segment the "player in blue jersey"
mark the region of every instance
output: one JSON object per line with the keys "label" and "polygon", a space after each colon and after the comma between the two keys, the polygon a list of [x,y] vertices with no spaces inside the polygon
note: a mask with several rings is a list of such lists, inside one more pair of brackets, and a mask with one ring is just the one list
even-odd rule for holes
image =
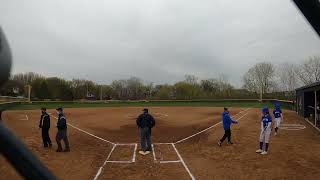
{"label": "player in blue jersey", "polygon": [[282,112],[280,108],[280,105],[278,104],[276,104],[273,113],[275,120],[274,126],[275,128],[275,135],[277,135],[279,127],[280,127],[281,122],[283,118]]}
{"label": "player in blue jersey", "polygon": [[225,131],[224,136],[218,141],[218,145],[221,146],[225,139],[228,138],[228,144],[233,144],[231,140],[231,125],[234,124],[238,124],[238,121],[233,120],[230,116],[228,109],[228,107],[227,109],[225,106],[224,111],[222,114],[222,119],[223,127]]}
{"label": "player in blue jersey", "polygon": [[261,131],[259,140],[260,140],[259,146],[261,147],[255,152],[257,153],[261,153],[259,154],[264,155],[268,154],[269,142],[270,136],[272,129],[272,118],[269,113],[269,109],[266,107],[262,109],[261,127]]}

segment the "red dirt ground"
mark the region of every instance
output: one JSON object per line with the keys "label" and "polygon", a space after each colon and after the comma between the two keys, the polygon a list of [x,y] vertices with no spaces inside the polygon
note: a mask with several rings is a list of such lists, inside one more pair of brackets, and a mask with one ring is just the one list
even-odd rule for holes
{"label": "red dirt ground", "polygon": [[[320,175],[320,133],[314,129],[301,118],[297,116],[295,112],[289,111],[284,112],[284,123],[289,124],[293,123],[306,125],[306,129],[295,131],[280,130],[279,135],[271,138],[270,149],[268,156],[262,156],[256,153],[260,128],[260,109],[249,109],[247,115],[240,120],[238,125],[233,126],[233,145],[223,144],[222,148],[217,145],[218,140],[223,134],[223,128],[219,125],[205,132],[176,145],[177,148],[189,169],[196,179],[317,179]],[[81,132],[69,126],[68,130],[71,147],[71,153],[54,153],[56,147],[55,142],[53,149],[43,149],[41,143],[41,130],[37,129],[40,115],[39,111],[10,111],[3,114],[4,122],[17,136],[21,138],[42,162],[60,179],[93,179],[109,153],[112,145]],[[135,117],[141,112],[141,108],[100,108],[96,109],[65,109],[68,122],[82,129],[107,140],[118,143],[137,143],[139,139],[139,134],[135,124]],[[157,124],[153,132],[153,142],[175,142],[221,121],[222,108],[164,107],[149,108],[156,118]],[[137,153],[136,162],[129,164],[121,164],[107,163],[98,179],[177,179],[191,179],[181,163],[163,164],[155,163],[152,154],[143,157]],[[171,145],[155,145],[155,152],[157,160],[170,161],[179,160]],[[109,160],[127,161],[132,158],[134,147],[117,146]],[[0,155],[0,179],[21,179],[9,164]],[[55,124],[56,120],[52,118],[51,139],[54,140],[56,131]],[[231,108],[231,114],[235,115],[243,109]],[[25,115],[29,116],[29,120],[23,121]]]}

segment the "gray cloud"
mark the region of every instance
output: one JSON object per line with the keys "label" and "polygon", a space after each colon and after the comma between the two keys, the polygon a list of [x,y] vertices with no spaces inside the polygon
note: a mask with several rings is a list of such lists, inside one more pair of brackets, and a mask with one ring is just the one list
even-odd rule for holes
{"label": "gray cloud", "polygon": [[231,82],[237,86],[241,86],[241,76],[251,66],[255,63],[266,60],[278,64],[286,61],[299,62],[308,56],[319,55],[320,41],[304,18],[290,1],[268,0],[259,1],[245,0],[235,3],[230,1],[216,0],[157,0],[153,1],[145,0],[113,0],[109,1],[91,0],[60,0],[56,1],[42,0],[19,1],[15,0],[2,0],[0,8],[0,23],[6,33],[11,44],[14,56],[14,65],[13,72],[23,72],[32,71],[44,74],[48,76],[59,76],[67,78],[86,78],[101,83],[109,83],[113,80],[136,76],[144,79],[148,82],[162,83],[166,82],[170,83],[183,79],[185,74],[193,74],[203,78],[217,77],[221,73],[226,74]]}

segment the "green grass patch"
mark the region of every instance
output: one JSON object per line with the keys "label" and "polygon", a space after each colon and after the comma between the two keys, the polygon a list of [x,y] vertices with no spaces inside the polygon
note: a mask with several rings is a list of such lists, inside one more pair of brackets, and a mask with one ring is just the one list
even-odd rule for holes
{"label": "green grass patch", "polygon": [[[2,105],[1,109],[14,110],[26,110],[39,109],[42,107],[49,109],[54,109],[59,107],[66,108],[93,108],[116,107],[153,107],[157,106],[162,107],[172,107],[176,106],[197,107],[230,107],[253,108],[259,108],[266,107],[273,108],[273,102],[263,102],[263,103],[256,101],[225,101],[227,100],[220,101],[163,101],[139,102],[129,102],[125,101],[121,102],[109,102],[105,103],[101,102],[94,102],[90,103],[86,102],[44,102],[22,103],[17,103]],[[294,105],[283,105],[282,108],[292,110]]]}

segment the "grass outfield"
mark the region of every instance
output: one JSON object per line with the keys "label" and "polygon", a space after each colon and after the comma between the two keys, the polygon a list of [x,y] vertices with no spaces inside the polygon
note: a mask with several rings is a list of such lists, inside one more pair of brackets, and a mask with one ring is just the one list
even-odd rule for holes
{"label": "grass outfield", "polygon": [[[162,101],[140,102],[94,102],[91,103],[87,102],[42,102],[24,103],[20,103],[6,104],[0,109],[15,110],[25,110],[40,109],[41,107],[45,107],[48,109],[53,109],[58,107],[69,108],[87,108],[110,107],[138,107],[167,106],[178,106],[201,107],[244,107],[259,108],[266,107],[273,108],[274,104],[271,102],[263,102],[263,103],[256,101],[234,101],[236,100],[230,101],[225,100],[223,101]],[[293,105],[287,105],[283,104],[282,106],[284,109],[288,109],[293,110]]]}

